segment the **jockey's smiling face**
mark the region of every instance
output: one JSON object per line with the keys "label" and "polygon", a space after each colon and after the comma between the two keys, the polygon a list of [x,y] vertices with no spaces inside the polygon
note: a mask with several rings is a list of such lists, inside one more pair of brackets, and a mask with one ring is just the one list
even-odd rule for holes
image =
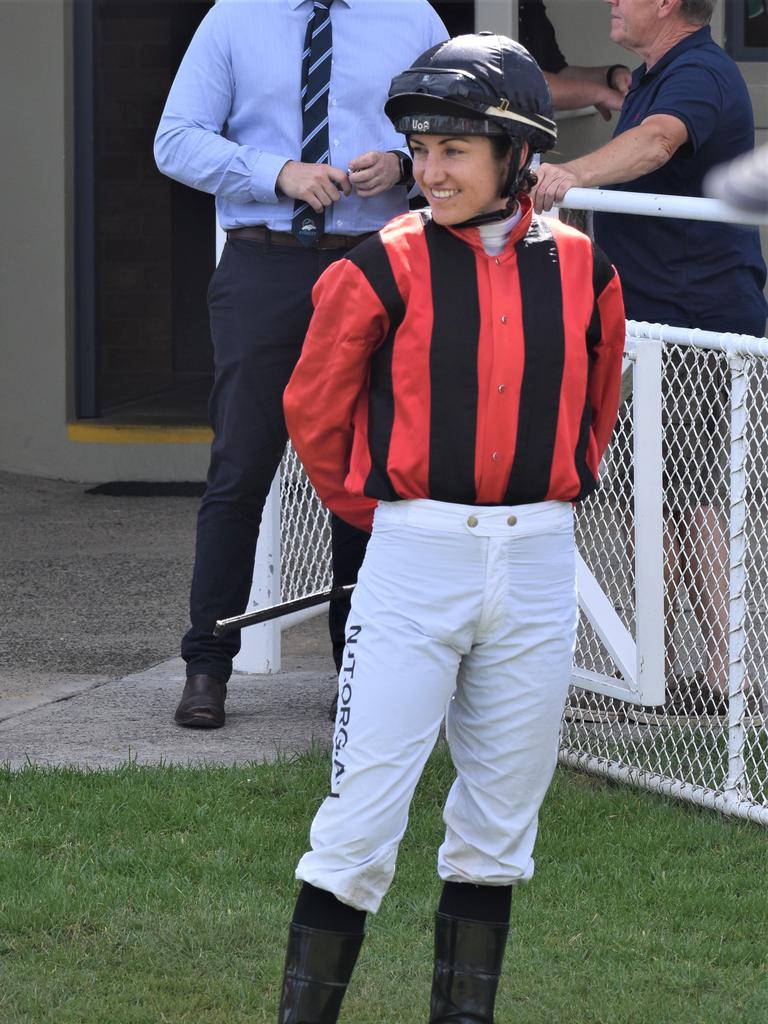
{"label": "jockey's smiling face", "polygon": [[[508,172],[510,156],[498,157],[490,137],[478,135],[455,136],[423,134],[411,134],[408,140],[413,154],[413,174],[431,208],[434,221],[443,225],[459,224],[474,217],[504,208],[507,201],[502,195]],[[527,147],[524,147],[523,160],[527,154]]]}

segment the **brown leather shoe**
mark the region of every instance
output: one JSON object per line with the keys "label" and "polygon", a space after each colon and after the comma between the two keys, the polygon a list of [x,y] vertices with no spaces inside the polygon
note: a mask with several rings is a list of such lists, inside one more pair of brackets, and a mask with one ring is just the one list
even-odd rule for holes
{"label": "brown leather shoe", "polygon": [[225,712],[224,707],[227,690],[225,683],[213,677],[201,673],[187,678],[181,699],[174,716],[176,723],[183,726],[201,728],[221,728],[225,723]]}

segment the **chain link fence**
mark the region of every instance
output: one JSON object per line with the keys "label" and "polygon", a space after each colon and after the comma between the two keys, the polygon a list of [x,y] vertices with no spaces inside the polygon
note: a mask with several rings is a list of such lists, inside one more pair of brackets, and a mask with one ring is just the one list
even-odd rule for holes
{"label": "chain link fence", "polygon": [[[768,725],[766,695],[768,644],[768,449],[767,443],[768,359],[763,355],[729,353],[726,339],[722,349],[664,343],[662,351],[662,445],[665,601],[666,613],[665,660],[666,702],[658,707],[642,707],[574,687],[563,719],[561,759],[566,763],[768,824]],[[578,509],[577,536],[580,552],[629,631],[634,632],[634,588],[633,401],[631,393],[623,402],[615,433],[604,462],[600,489]],[[575,664],[609,676],[614,668],[591,627],[581,621]]]}
{"label": "chain link fence", "polygon": [[290,443],[282,461],[280,472],[280,543],[281,559],[280,602],[289,601],[331,587],[331,540],[330,517],[319,501]]}
{"label": "chain link fence", "polygon": [[[768,593],[768,358],[759,354],[735,355],[718,348],[665,344],[662,351],[662,437],[666,616],[665,669],[667,696],[664,706],[643,707],[574,686],[563,717],[560,758],[564,763],[768,824]],[[625,389],[616,430],[603,465],[600,489],[580,507],[576,519],[577,541],[583,558],[631,635],[635,626],[633,450],[633,400],[631,387]],[[330,524],[290,446],[283,461],[281,484],[282,601],[330,586]],[[582,615],[575,660],[576,666],[607,676],[618,674],[598,636]],[[733,537],[734,508],[738,535]]]}

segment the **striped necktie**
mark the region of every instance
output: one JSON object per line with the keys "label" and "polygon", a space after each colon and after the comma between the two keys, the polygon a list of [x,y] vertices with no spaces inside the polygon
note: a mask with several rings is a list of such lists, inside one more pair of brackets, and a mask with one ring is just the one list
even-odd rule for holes
{"label": "striped necktie", "polygon": [[[328,103],[331,69],[332,35],[330,7],[334,0],[315,0],[313,13],[308,23],[302,60],[302,138],[301,161],[308,163],[329,163]],[[296,200],[292,217],[292,233],[307,247],[315,246],[324,229],[324,212],[317,213],[305,202]]]}

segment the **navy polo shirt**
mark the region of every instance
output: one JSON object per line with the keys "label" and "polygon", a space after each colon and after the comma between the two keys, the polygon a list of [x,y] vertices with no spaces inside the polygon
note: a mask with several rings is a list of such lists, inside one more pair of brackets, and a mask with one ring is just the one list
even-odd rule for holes
{"label": "navy polo shirt", "polygon": [[[620,273],[628,318],[703,329],[764,335],[767,309],[762,290],[767,277],[757,228],[681,219],[598,213],[594,217],[595,239]],[[753,112],[745,83],[734,61],[713,40],[708,26],[698,29],[675,46],[647,72],[644,64],[635,71],[615,130],[614,138],[656,113],[677,116],[687,127],[689,139],[661,168],[631,181],[608,187],[624,191],[702,197],[702,182],[709,169],[754,148]]]}

